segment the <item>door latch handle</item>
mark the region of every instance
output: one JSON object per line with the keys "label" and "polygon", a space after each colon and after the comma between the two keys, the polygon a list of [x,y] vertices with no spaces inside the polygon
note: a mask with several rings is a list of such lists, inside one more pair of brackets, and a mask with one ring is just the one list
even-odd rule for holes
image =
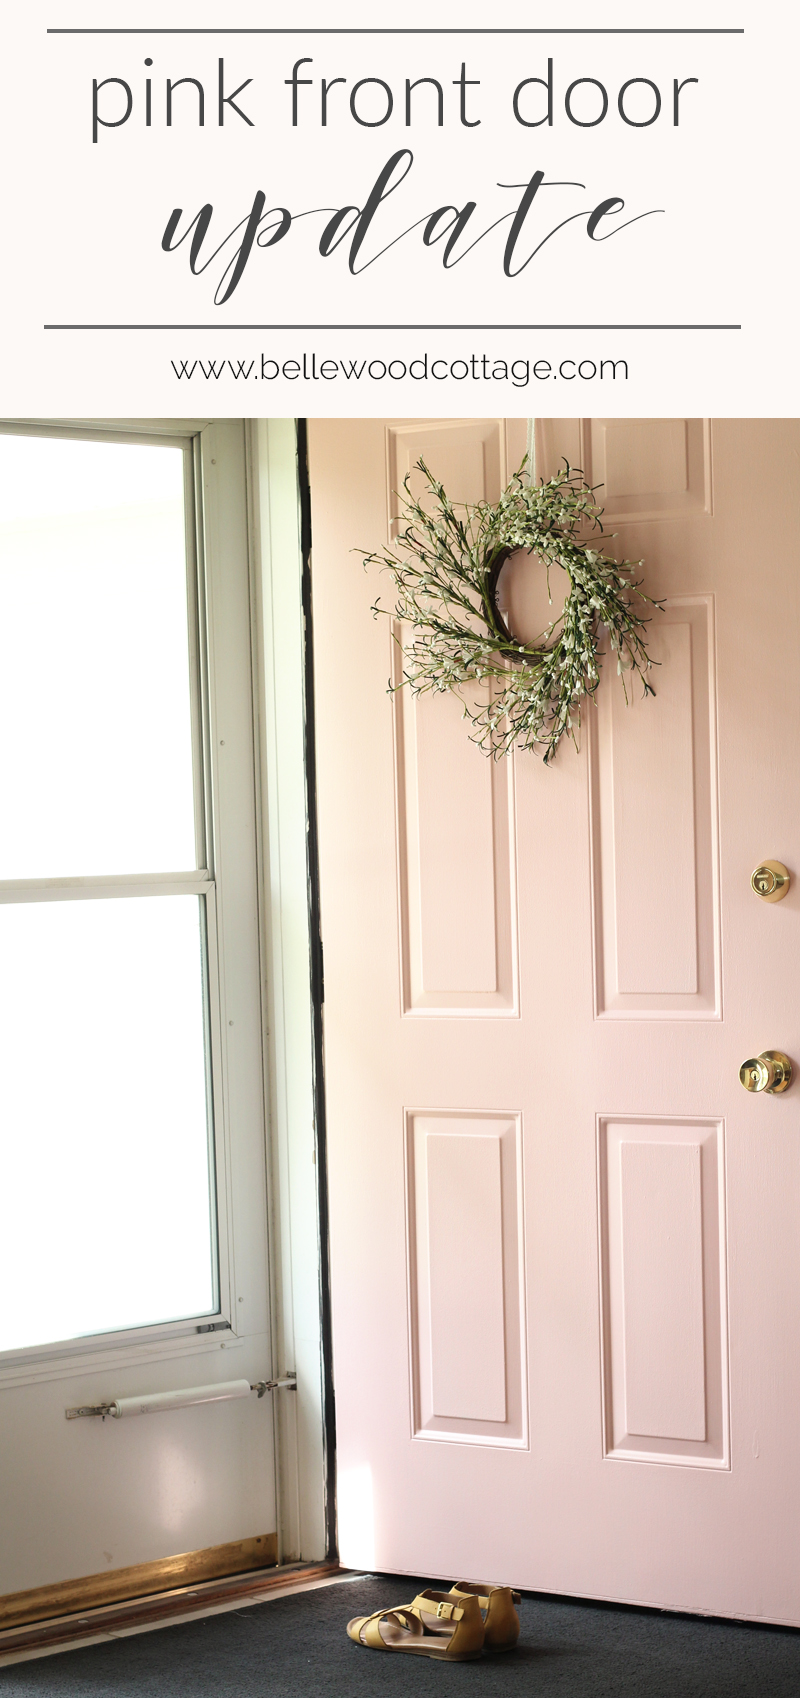
{"label": "door latch handle", "polygon": [[746,1060],[739,1069],[740,1082],[748,1092],[765,1092],[769,1094],[779,1094],[785,1091],[792,1082],[793,1072],[791,1061],[784,1053],[770,1050],[763,1052],[757,1057]]}

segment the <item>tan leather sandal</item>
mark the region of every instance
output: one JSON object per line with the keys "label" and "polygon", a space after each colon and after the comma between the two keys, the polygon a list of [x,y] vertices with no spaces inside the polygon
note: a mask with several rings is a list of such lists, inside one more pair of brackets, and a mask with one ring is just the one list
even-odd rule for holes
{"label": "tan leather sandal", "polygon": [[405,1652],[451,1661],[471,1660],[480,1657],[484,1643],[484,1624],[478,1598],[466,1595],[457,1601],[452,1595],[428,1589],[419,1594],[410,1604],[377,1611],[368,1616],[352,1618],[347,1627],[347,1633],[354,1642],[377,1650]]}
{"label": "tan leather sandal", "polygon": [[519,1617],[514,1606],[520,1602],[520,1594],[505,1586],[495,1586],[488,1583],[457,1582],[451,1589],[451,1596],[462,1598],[475,1597],[484,1618],[485,1648],[492,1651],[503,1651],[514,1647],[519,1637],[520,1629]]}

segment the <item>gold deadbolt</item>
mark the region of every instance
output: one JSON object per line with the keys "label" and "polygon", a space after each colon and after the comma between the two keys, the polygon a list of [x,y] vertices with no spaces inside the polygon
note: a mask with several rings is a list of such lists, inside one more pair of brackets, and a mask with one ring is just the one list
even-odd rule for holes
{"label": "gold deadbolt", "polygon": [[791,1083],[793,1074],[792,1063],[786,1055],[777,1051],[765,1051],[757,1057],[746,1060],[739,1070],[740,1083],[750,1092],[765,1092],[769,1094],[779,1094],[785,1091]]}
{"label": "gold deadbolt", "polygon": [[773,860],[767,860],[758,865],[751,875],[751,887],[755,893],[765,901],[776,902],[782,899],[788,892],[790,881],[790,874],[783,864]]}

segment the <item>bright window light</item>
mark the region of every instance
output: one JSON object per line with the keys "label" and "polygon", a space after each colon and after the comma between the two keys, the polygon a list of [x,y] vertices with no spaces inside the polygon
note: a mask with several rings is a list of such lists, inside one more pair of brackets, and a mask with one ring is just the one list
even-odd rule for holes
{"label": "bright window light", "polygon": [[0,904],[0,1291],[0,1349],[9,1350],[210,1312],[215,1307],[214,1254],[205,1081],[202,946],[197,895]]}
{"label": "bright window light", "polygon": [[183,468],[181,447],[0,434],[0,792],[3,798],[3,828],[0,834],[0,880],[194,869],[195,865]]}

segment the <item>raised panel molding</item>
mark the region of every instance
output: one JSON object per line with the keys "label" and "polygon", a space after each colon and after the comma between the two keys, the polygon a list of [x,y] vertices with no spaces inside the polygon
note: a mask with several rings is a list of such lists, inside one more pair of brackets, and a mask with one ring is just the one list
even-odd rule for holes
{"label": "raised panel molding", "polygon": [[712,512],[712,464],[710,419],[570,419],[537,420],[537,471],[548,478],[567,460],[572,467],[580,467],[588,484],[600,487],[598,498],[604,510],[604,523],[609,526],[685,517],[702,518]]}
{"label": "raised panel molding", "polygon": [[409,1317],[412,1399],[412,1434],[416,1438],[518,1447],[527,1444],[520,1116],[498,1112],[409,1111],[406,1118]]}
{"label": "raised panel molding", "polygon": [[700,518],[710,513],[712,505],[710,421],[701,419],[594,419],[581,421],[581,461],[588,484],[602,486],[599,498],[604,509],[604,522],[612,525],[684,517]]}
{"label": "raised panel molding", "polygon": [[[458,698],[449,693],[413,697],[406,687],[394,695],[396,766],[396,819],[401,948],[401,992],[403,1013],[412,1016],[516,1016],[518,1012],[517,925],[513,761],[490,761],[469,739]],[[392,662],[396,684],[402,676],[402,634],[395,625]]]}
{"label": "raised panel molding", "polygon": [[721,1018],[721,987],[713,599],[709,596],[672,597],[648,628],[648,647],[659,668],[654,671],[655,696],[644,699],[634,683],[627,703],[616,678],[597,694],[597,711],[590,721],[590,771],[596,1016],[600,1018]]}
{"label": "raised panel molding", "polygon": [[500,418],[418,421],[388,426],[386,433],[387,509],[388,534],[393,536],[400,509],[398,495],[408,474],[412,493],[417,498],[424,494],[424,477],[414,469],[418,460],[423,458],[431,471],[444,485],[451,500],[457,502],[497,501],[508,479],[507,422]]}
{"label": "raised panel molding", "polygon": [[[409,1016],[516,1016],[518,1012],[517,913],[513,760],[491,761],[471,743],[458,696],[448,692],[413,696],[408,688],[399,688],[403,674],[403,631],[393,623],[391,673],[396,689],[394,700],[397,852],[401,945],[402,1010]],[[422,478],[411,470],[421,455],[457,501],[496,500],[506,477],[506,436],[503,420],[456,420],[387,427],[387,512],[390,524],[397,511],[396,493],[408,471],[415,494],[422,492]]]}
{"label": "raised panel molding", "polygon": [[717,1468],[729,1467],[728,1348],[726,1293],[726,1229],[723,1127],[714,1120],[599,1117],[598,1154],[604,1439],[604,1454],[609,1457]]}

